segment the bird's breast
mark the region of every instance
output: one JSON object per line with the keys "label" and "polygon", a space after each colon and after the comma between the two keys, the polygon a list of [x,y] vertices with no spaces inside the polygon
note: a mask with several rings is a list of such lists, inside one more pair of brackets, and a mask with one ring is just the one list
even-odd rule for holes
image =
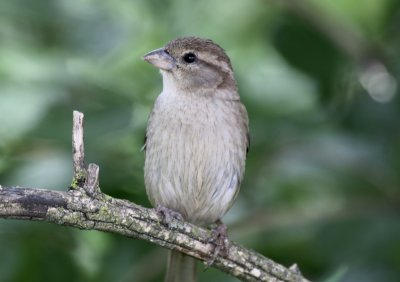
{"label": "bird's breast", "polygon": [[210,223],[220,218],[230,206],[237,192],[244,171],[245,147],[243,133],[237,127],[234,107],[228,102],[205,97],[190,98],[174,97],[166,97],[161,94],[155,105],[149,121],[147,132],[145,170],[145,179],[147,192],[154,205],[160,205],[180,212],[185,218],[194,222],[205,223]]}

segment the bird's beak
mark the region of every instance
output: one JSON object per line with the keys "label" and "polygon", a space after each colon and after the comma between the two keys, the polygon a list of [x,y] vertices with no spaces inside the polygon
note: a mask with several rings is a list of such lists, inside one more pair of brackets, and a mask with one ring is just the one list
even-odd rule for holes
{"label": "bird's beak", "polygon": [[176,65],[176,61],[164,48],[160,48],[150,52],[145,55],[144,55],[143,59],[158,68],[164,70],[168,71],[173,69]]}

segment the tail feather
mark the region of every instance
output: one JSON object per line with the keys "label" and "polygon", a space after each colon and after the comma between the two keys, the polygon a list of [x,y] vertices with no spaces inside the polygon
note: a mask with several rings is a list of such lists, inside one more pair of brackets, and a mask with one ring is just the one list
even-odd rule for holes
{"label": "tail feather", "polygon": [[195,259],[180,252],[176,251],[169,251],[167,270],[165,282],[196,282],[196,261]]}

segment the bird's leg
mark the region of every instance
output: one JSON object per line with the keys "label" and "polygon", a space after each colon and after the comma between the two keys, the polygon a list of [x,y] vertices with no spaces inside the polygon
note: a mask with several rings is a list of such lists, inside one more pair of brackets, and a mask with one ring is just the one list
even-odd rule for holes
{"label": "bird's leg", "polygon": [[158,205],[157,205],[156,209],[155,207],[156,212],[160,214],[161,215],[163,219],[162,220],[163,224],[167,226],[168,227],[170,227],[171,224],[173,219],[179,220],[182,221],[184,220],[183,216],[180,213],[168,208]]}
{"label": "bird's leg", "polygon": [[220,253],[226,256],[228,255],[229,246],[229,242],[227,236],[227,229],[226,225],[220,220],[215,221],[216,226],[212,230],[212,236],[210,237],[208,242],[211,243],[215,246],[210,258],[207,262],[207,266],[209,266],[213,264],[216,258]]}

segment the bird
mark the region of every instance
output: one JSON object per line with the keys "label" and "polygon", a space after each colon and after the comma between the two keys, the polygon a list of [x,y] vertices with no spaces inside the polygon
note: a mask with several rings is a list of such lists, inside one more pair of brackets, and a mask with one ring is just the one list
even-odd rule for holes
{"label": "bird", "polygon": [[[155,207],[178,213],[186,221],[202,226],[206,226],[215,223],[222,225],[221,218],[229,210],[238,194],[244,175],[246,158],[249,146],[249,123],[247,111],[238,94],[238,88],[230,59],[223,48],[209,39],[191,36],[174,39],[163,47],[148,53],[142,58],[160,70],[163,89],[155,101],[148,120],[144,148],[145,154],[144,173],[145,187],[150,202]],[[175,250],[170,252],[165,281],[170,282],[196,281],[196,260]]]}

